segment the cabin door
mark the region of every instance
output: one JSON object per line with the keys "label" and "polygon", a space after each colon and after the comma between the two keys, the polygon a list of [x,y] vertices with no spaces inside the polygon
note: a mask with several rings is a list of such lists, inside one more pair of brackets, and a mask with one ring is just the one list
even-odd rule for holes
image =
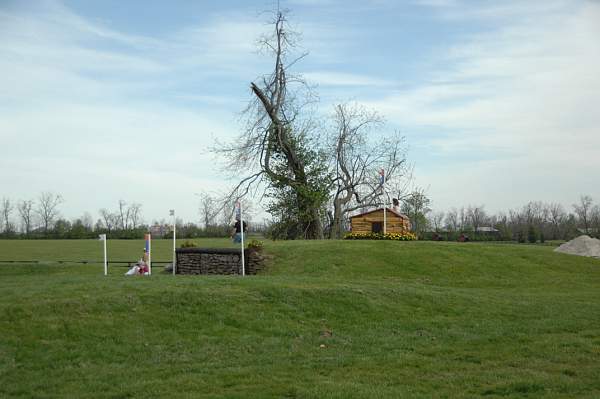
{"label": "cabin door", "polygon": [[382,233],[383,229],[383,225],[382,222],[372,222],[372,232],[375,233]]}

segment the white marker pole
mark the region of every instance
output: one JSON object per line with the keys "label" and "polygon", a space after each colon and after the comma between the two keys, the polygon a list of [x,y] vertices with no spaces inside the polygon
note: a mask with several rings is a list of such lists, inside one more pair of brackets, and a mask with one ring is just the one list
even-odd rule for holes
{"label": "white marker pole", "polygon": [[172,274],[175,275],[176,273],[176,223],[175,210],[170,210],[170,215],[173,216],[173,252],[172,256],[173,260],[172,263]]}
{"label": "white marker pole", "polygon": [[245,276],[245,265],[244,244],[244,224],[243,220],[242,205],[239,201],[240,219],[241,240],[241,251],[242,271],[242,276]]}
{"label": "white marker pole", "polygon": [[99,239],[103,241],[104,262],[104,275],[107,276],[108,268],[107,270],[108,265],[107,260],[107,249],[106,238],[106,234],[101,234],[100,236],[99,234]]}
{"label": "white marker pole", "polygon": [[148,274],[151,275],[152,271],[151,252],[151,243],[152,239],[151,238],[151,234],[148,234]]}
{"label": "white marker pole", "polygon": [[387,216],[386,218],[387,212],[387,206],[386,197],[387,197],[385,189],[385,175],[386,174],[382,175],[383,180],[382,185],[382,190],[384,198],[383,204],[384,218],[384,223],[383,230],[384,236],[387,232]]}

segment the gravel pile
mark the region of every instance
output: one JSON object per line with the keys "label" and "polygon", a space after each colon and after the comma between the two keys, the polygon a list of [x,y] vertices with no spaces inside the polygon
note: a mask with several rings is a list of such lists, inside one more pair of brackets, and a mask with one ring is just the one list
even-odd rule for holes
{"label": "gravel pile", "polygon": [[600,240],[598,239],[592,238],[586,235],[583,235],[576,238],[561,245],[553,251],[564,253],[582,256],[600,258]]}

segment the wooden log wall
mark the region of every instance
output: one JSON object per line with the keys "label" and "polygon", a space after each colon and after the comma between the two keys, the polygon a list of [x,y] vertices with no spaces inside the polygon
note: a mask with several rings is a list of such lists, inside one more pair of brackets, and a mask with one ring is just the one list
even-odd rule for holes
{"label": "wooden log wall", "polygon": [[[372,232],[372,222],[378,222],[383,223],[383,211],[379,211],[351,218],[351,222],[352,232],[361,233],[368,233]],[[393,213],[388,211],[387,214],[387,232],[402,232],[410,229],[410,225],[408,220],[400,217]]]}

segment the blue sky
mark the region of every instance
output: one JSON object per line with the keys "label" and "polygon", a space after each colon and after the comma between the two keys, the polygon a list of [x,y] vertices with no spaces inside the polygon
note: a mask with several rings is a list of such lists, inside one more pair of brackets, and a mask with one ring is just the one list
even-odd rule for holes
{"label": "blue sky", "polygon": [[[337,101],[355,101],[379,111],[387,120],[387,130],[399,129],[408,139],[410,161],[415,164],[416,184],[427,189],[437,210],[468,204],[484,204],[489,211],[505,210],[532,200],[557,201],[568,207],[582,194],[589,194],[600,202],[600,113],[600,3],[593,1],[482,1],[436,0],[389,1],[281,0],[281,7],[291,9],[290,21],[302,34],[302,47],[310,53],[296,68],[318,89],[320,114],[327,115]],[[249,83],[271,67],[256,51],[255,41],[265,30],[274,1],[239,2],[159,1],[4,1],[0,5],[0,195],[15,199],[34,198],[40,191],[53,190],[66,198],[61,212],[69,218],[115,206],[120,199],[142,203],[146,221],[166,217],[171,207],[188,220],[197,220],[196,192],[224,188],[227,183],[208,149],[216,138],[234,138],[240,131],[239,115],[250,98]]]}

